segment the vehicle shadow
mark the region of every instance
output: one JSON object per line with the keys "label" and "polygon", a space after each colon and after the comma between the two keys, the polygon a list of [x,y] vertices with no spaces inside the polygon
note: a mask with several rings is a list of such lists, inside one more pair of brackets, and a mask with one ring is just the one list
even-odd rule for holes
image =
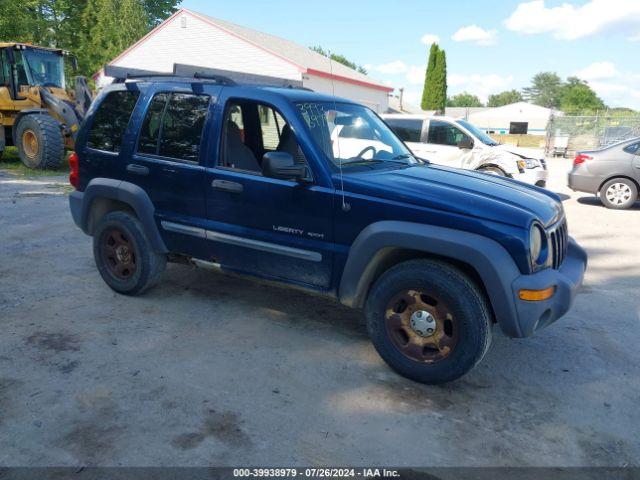
{"label": "vehicle shadow", "polygon": [[[595,196],[584,196],[577,199],[577,202],[583,205],[595,206],[598,207],[605,208],[599,198]],[[640,202],[636,202],[633,206],[626,210],[640,210]]]}

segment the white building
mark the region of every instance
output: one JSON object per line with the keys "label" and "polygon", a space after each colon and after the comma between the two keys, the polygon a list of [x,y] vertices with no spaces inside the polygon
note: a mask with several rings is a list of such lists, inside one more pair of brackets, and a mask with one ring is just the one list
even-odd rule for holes
{"label": "white building", "polygon": [[467,117],[468,121],[489,134],[516,134],[545,135],[548,122],[552,114],[556,116],[563,115],[563,112],[535,105],[525,102],[519,102],[499,107],[489,108],[474,112],[469,112]]}
{"label": "white building", "polygon": [[[163,72],[172,72],[174,63],[263,75],[302,81],[304,86],[315,91],[347,98],[370,107],[378,112],[386,112],[388,105],[388,95],[393,89],[384,84],[339,63],[333,62],[306,47],[288,40],[185,9],[181,9],[155,28],[144,37],[111,61],[111,65]],[[110,81],[100,71],[94,78],[99,86]]]}

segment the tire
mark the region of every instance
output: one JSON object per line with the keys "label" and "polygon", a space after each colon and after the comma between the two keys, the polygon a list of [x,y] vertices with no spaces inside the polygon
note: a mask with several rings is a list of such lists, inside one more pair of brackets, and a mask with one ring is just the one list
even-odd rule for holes
{"label": "tire", "polygon": [[489,167],[482,167],[477,169],[477,171],[491,175],[505,177],[508,175],[499,167],[487,166]]}
{"label": "tire", "polygon": [[17,126],[15,138],[20,158],[24,165],[30,168],[41,169],[55,169],[59,167],[64,156],[64,143],[61,128],[61,124],[51,116],[44,114],[26,114],[20,120]]}
{"label": "tire", "polygon": [[[393,267],[383,274],[372,287],[366,300],[365,311],[368,332],[375,348],[388,365],[400,374],[410,379],[427,384],[441,384],[460,378],[482,360],[490,345],[492,337],[490,309],[484,296],[475,283],[461,271],[446,262],[422,259],[404,262]],[[412,327],[415,314],[419,320],[426,310],[435,324],[433,335],[421,336]],[[412,292],[420,294],[411,296],[416,302],[412,303],[402,293]],[[416,342],[423,342],[424,346],[415,346]],[[406,319],[410,315],[410,319],[407,326]],[[400,296],[401,302],[395,303]],[[440,345],[436,349],[434,343]],[[400,347],[406,341],[406,346]]]}
{"label": "tire", "polygon": [[100,274],[109,287],[119,293],[133,295],[141,294],[157,282],[166,266],[166,255],[154,252],[141,223],[136,217],[129,213],[121,211],[115,211],[105,215],[95,229],[93,239],[93,249],[95,262]]}
{"label": "tire", "polygon": [[601,201],[605,207],[612,209],[626,209],[632,206],[638,198],[638,190],[636,184],[632,181],[626,178],[614,178],[614,179],[607,181],[602,187],[599,194]]}

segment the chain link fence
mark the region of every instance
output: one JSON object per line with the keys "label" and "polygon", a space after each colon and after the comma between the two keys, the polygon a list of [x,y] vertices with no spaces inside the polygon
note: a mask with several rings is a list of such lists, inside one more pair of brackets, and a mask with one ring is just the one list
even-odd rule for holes
{"label": "chain link fence", "polygon": [[551,116],[548,124],[545,145],[545,156],[566,156],[573,155],[576,151],[596,149],[622,141],[629,138],[640,137],[640,115],[632,116],[604,115],[590,116]]}

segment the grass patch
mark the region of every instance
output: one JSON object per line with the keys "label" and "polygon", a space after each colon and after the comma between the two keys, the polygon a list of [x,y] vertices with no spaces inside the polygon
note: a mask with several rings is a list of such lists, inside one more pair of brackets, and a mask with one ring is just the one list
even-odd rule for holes
{"label": "grass patch", "polygon": [[61,163],[60,167],[56,169],[48,169],[44,170],[40,169],[31,169],[25,166],[21,161],[18,153],[16,147],[6,147],[0,159],[0,171],[5,171],[20,176],[27,176],[31,177],[59,175],[68,174],[69,170],[68,163],[68,152],[65,156]]}

